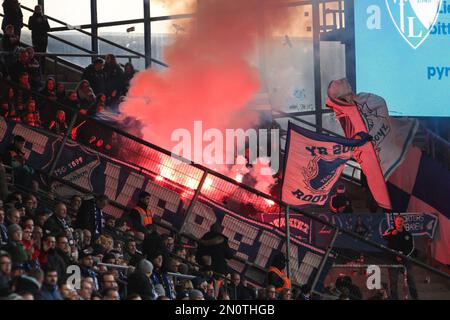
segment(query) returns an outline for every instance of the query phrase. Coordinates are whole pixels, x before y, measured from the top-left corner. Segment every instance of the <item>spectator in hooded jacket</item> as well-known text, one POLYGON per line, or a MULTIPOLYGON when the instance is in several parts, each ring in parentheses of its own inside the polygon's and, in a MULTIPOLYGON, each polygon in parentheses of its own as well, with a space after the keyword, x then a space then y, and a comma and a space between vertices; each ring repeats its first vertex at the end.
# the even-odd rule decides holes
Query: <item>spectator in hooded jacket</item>
POLYGON ((18 0, 3 0, 3 9, 4 15, 2 23, 2 28, 3 32, 9 24, 14 26, 14 31, 18 38, 20 39, 21 34, 21 30, 23 26, 23 14, 18 0))

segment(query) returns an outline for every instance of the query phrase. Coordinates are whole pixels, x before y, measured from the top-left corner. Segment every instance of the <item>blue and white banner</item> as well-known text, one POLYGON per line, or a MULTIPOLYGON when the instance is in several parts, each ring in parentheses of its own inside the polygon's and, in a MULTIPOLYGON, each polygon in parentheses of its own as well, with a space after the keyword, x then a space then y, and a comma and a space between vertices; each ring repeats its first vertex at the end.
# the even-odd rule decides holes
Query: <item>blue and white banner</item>
POLYGON ((358 146, 364 145, 369 139, 369 135, 365 133, 360 133, 356 134, 362 139, 350 139, 327 136, 313 132, 290 123, 289 125, 282 187, 282 200, 287 203, 294 206, 324 205, 329 200, 329 195, 340 176, 344 168, 345 163, 353 157, 353 149, 358 146))

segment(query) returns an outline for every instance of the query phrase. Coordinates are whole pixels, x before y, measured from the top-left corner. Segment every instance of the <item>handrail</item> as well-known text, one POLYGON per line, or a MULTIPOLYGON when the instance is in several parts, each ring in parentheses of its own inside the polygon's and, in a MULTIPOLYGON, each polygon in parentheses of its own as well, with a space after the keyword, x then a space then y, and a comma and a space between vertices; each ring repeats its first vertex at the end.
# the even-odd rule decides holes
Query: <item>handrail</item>
MULTIPOLYGON (((233 179, 204 166, 196 163, 183 157, 177 155, 163 148, 142 139, 134 136, 120 129, 113 127, 98 120, 90 118, 90 121, 101 125, 140 144, 155 150, 163 154, 178 160, 202 171, 241 188, 253 194, 268 200, 270 200, 281 207, 286 207, 291 206, 282 200, 255 189, 247 185, 240 183, 233 179)), ((450 275, 428 265, 416 259, 414 259, 387 247, 366 238, 350 230, 338 226, 331 222, 325 220, 312 213, 304 212, 300 212, 298 209, 292 208, 291 211, 295 212, 331 228, 337 230, 341 233, 345 234, 366 244, 382 251, 402 258, 407 261, 411 262, 445 278, 450 279, 450 275)), ((74 108, 68 108, 76 111, 79 115, 79 111, 74 108)))
MULTIPOLYGON (((35 52, 34 55, 37 56, 47 56, 68 57, 105 57, 108 55, 106 54, 84 54, 64 53, 57 53, 39 52, 35 52)), ((140 57, 136 55, 113 55, 117 58, 138 59, 140 59, 140 57)), ((0 51, 0 54, 8 54, 11 52, 5 51, 0 51)))
MULTIPOLYGON (((83 30, 81 29, 74 28, 73 30, 75 30, 83 34, 91 37, 92 38, 97 39, 106 43, 112 46, 136 55, 142 58, 146 58, 146 56, 145 55, 141 53, 122 46, 112 41, 106 39, 99 36, 95 36, 91 33, 83 30)), ((47 15, 44 16, 50 20, 56 22, 60 24, 68 26, 70 24, 47 15)), ((150 57, 151 61, 162 66, 167 67, 168 67, 168 65, 156 59, 150 57)), ((28 11, 33 12, 35 11, 25 6, 21 5, 22 8, 28 11)), ((50 32, 52 31, 51 29, 50 32)))
MULTIPOLYGON (((48 36, 53 39, 54 39, 63 43, 71 46, 81 51, 88 53, 94 54, 96 53, 87 49, 77 45, 66 40, 58 37, 49 33, 48 36)), ((4 14, 0 13, 0 17, 4 17, 4 14)), ((28 26, 25 22, 23 26, 28 27, 28 26)))

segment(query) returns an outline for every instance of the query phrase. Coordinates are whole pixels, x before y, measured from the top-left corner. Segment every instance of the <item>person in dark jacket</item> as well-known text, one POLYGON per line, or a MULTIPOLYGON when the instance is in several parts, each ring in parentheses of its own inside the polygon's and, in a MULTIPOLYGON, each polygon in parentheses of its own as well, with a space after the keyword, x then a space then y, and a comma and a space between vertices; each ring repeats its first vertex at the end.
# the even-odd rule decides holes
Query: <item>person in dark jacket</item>
POLYGON ((216 223, 211 226, 210 231, 203 236, 199 242, 199 245, 197 253, 197 260, 201 262, 203 256, 211 256, 211 266, 214 272, 222 274, 228 274, 227 264, 226 260, 232 258, 233 254, 228 244, 228 238, 222 234, 222 226, 218 223, 216 223))
POLYGON ((7 228, 5 224, 5 213, 3 209, 0 209, 0 247, 7 244, 8 240, 8 232, 7 228))
POLYGON ((117 63, 116 58, 113 54, 108 54, 105 59, 105 62, 103 70, 105 74, 106 80, 106 91, 107 97, 118 97, 124 90, 124 73, 120 65, 117 63))
POLYGON ((20 43, 20 41, 16 34, 15 34, 13 25, 8 25, 5 30, 2 39, 2 46, 3 50, 11 54, 5 57, 5 62, 8 67, 13 63, 14 63, 14 51, 19 47, 20 43))
MULTIPOLYGON (((29 75, 28 71, 29 71, 28 67, 30 66, 28 65, 29 59, 29 54, 27 50, 21 47, 18 51, 18 58, 12 65, 9 69, 9 73, 12 81, 17 82, 19 82, 19 78, 23 73, 27 73, 29 77, 29 75)), ((31 85, 30 88, 28 89, 31 89, 31 85)))
POLYGON ((231 274, 231 283, 227 284, 227 286, 222 285, 220 289, 220 291, 226 291, 231 300, 248 300, 253 298, 250 289, 243 285, 242 281, 241 283, 241 278, 239 273, 235 272, 231 274))
MULTIPOLYGON (((64 235, 59 235, 56 239, 56 246, 55 251, 58 258, 58 269, 55 265, 55 268, 58 272, 58 278, 60 283, 66 282, 67 274, 67 266, 75 264, 71 256, 71 248, 69 244, 69 239, 64 235)), ((49 264, 52 265, 52 261, 50 261, 49 264)))
MULTIPOLYGON (((35 50, 39 52, 45 53, 47 51, 48 41, 48 31, 50 30, 50 26, 47 17, 44 16, 41 5, 36 5, 33 15, 29 18, 28 27, 31 31, 32 40, 32 44, 35 50)), ((41 62, 42 63, 44 59, 42 59, 41 62)))
POLYGON ((145 192, 140 192, 137 205, 131 211, 129 215, 130 226, 134 232, 140 232, 146 234, 148 231, 147 227, 153 223, 152 215, 148 207, 150 202, 151 197, 149 193, 145 192))
POLYGON ((21 30, 23 26, 23 14, 18 0, 4 0, 2 5, 3 9, 4 15, 2 23, 2 29, 4 32, 8 25, 13 25, 15 34, 20 38, 21 34, 21 30))
POLYGON ((103 210, 107 205, 109 201, 108 197, 105 195, 100 195, 95 197, 95 199, 87 200, 83 201, 77 215, 77 228, 89 230, 92 235, 100 234, 102 230, 103 210))
POLYGON ((129 265, 134 266, 135 266, 144 258, 142 254, 137 249, 137 245, 135 240, 133 239, 129 239, 126 244, 126 247, 124 251, 124 259, 128 261, 129 265))
POLYGON ((56 204, 54 213, 51 217, 47 219, 46 223, 44 225, 44 230, 48 233, 59 235, 61 234, 70 235, 70 226, 66 219, 67 217, 67 209, 64 203, 61 202, 56 204))
POLYGON ((41 289, 41 296, 42 300, 63 300, 63 299, 60 292, 59 293, 58 282, 58 275, 57 271, 53 268, 48 267, 45 271, 45 277, 44 282, 41 289))
MULTIPOLYGON (((383 239, 388 240, 388 247, 406 256, 410 256, 414 250, 414 246, 413 237, 410 232, 407 231, 404 226, 404 219, 400 214, 394 218, 394 227, 387 230, 383 235, 383 239)), ((412 266, 410 262, 405 260, 399 256, 395 256, 392 262, 394 264, 401 264, 405 265, 408 287, 412 299, 416 300, 418 299, 418 295, 412 271, 412 266)), ((398 277, 401 270, 400 268, 389 268, 389 275, 391 286, 391 299, 398 300, 398 277)))
POLYGON ((136 71, 132 63, 129 62, 125 64, 124 69, 124 88, 122 94, 122 95, 126 95, 129 89, 131 80, 132 80, 136 73, 136 71))
POLYGON ((135 272, 131 274, 128 278, 128 295, 137 294, 144 300, 156 300, 157 296, 151 277, 153 273, 153 266, 151 262, 143 258, 139 263, 135 272))
POLYGON ((160 285, 164 288, 165 294, 169 299, 174 300, 176 299, 176 295, 175 288, 172 278, 168 274, 166 268, 163 267, 163 253, 157 253, 152 257, 150 257, 153 267, 153 272, 151 276, 151 279, 154 286, 160 285))
POLYGON ((163 240, 161 235, 157 232, 154 224, 153 224, 148 228, 148 232, 145 235, 145 237, 142 246, 142 253, 147 257, 151 257, 155 255, 156 253, 161 252, 164 250, 163 240))
POLYGON ((93 280, 93 286, 95 291, 98 291, 100 288, 100 286, 97 272, 94 269, 94 265, 93 252, 86 250, 82 250, 79 255, 79 263, 81 271, 81 276, 84 278, 92 278, 93 280))
POLYGON ((102 58, 96 58, 94 62, 85 69, 82 75, 82 79, 88 81, 91 87, 96 95, 102 92, 106 92, 106 76, 103 70, 104 62, 102 58))

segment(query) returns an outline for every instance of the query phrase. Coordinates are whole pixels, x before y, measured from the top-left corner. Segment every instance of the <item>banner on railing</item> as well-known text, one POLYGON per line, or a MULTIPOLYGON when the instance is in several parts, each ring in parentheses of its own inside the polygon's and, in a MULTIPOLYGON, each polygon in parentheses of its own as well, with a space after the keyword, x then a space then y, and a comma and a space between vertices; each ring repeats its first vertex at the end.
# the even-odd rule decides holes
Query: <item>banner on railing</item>
MULTIPOLYGON (((308 243, 312 243, 311 223, 312 225, 311 219, 301 214, 290 214, 289 221, 291 236, 295 237, 301 241, 304 241, 308 243)), ((286 218, 284 212, 280 213, 268 213, 270 214, 262 213, 261 216, 261 220, 282 230, 286 230, 286 218)))
MULTIPOLYGON (((349 230, 367 239, 379 244, 387 245, 387 242, 381 237, 385 231, 393 226, 393 217, 398 214, 378 213, 365 213, 357 214, 353 213, 336 215, 334 214, 322 213, 317 216, 338 226, 341 228, 349 230)), ((400 213, 405 219, 405 229, 411 233, 416 238, 425 236, 434 240, 438 223, 438 216, 428 213, 400 213)), ((313 221, 311 226, 313 235, 312 244, 318 247, 326 247, 329 243, 333 235, 333 230, 319 223, 313 221)), ((337 239, 335 243, 335 247, 349 249, 357 251, 379 251, 379 250, 347 235, 342 234, 337 239)))

